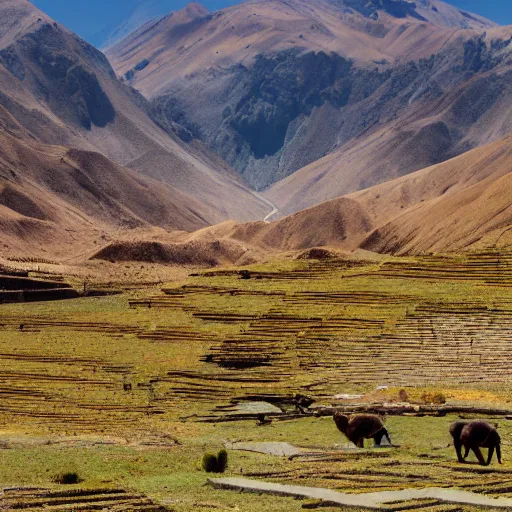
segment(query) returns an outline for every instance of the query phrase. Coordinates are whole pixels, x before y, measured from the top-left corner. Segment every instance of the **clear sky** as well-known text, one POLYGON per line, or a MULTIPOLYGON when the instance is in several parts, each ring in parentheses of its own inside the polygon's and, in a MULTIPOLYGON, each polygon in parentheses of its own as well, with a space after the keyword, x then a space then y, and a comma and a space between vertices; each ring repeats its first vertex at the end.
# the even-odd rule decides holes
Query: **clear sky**
MULTIPOLYGON (((114 28, 134 10, 144 0, 31 0, 35 5, 85 39, 94 44, 98 43, 98 34, 103 33, 110 28, 114 28)), ((461 9, 480 14, 489 18, 503 25, 512 24, 512 0, 445 0, 461 9)), ((240 0, 198 0, 211 11, 219 9, 228 5, 238 4, 240 0)), ((191 0, 158 0, 169 12, 183 7, 191 0)))
POLYGON ((480 14, 502 25, 512 25, 512 0, 443 0, 446 2, 456 6, 460 9, 475 13, 480 14))

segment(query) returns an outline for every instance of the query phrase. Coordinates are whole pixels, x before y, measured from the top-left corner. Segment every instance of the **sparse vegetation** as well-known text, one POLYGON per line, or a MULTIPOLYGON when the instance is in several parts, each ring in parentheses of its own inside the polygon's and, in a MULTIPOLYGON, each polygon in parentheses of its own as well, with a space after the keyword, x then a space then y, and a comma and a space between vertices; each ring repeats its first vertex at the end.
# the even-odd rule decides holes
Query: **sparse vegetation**
POLYGON ((439 404, 437 405, 445 404, 447 400, 445 394, 439 391, 435 391, 431 392, 427 391, 422 394, 421 399, 423 403, 428 404, 439 404))
POLYGON ((216 455, 209 453, 205 453, 202 459, 202 468, 205 472, 210 473, 217 472, 218 463, 216 455))
POLYGON ((226 470, 228 466, 228 454, 226 450, 222 449, 223 450, 220 450, 217 456, 217 460, 218 466, 217 466, 219 474, 220 473, 224 473, 226 470))

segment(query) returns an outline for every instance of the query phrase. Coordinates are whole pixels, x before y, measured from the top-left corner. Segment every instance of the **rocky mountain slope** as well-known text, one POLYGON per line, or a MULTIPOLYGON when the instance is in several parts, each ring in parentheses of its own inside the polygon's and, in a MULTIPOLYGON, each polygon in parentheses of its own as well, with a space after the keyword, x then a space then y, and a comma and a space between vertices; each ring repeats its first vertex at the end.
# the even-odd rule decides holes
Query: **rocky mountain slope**
POLYGON ((135 7, 121 22, 115 25, 108 27, 97 33, 92 43, 100 49, 105 49, 110 47, 122 40, 146 23, 156 18, 159 18, 171 12, 175 6, 175 0, 141 0, 135 7))
POLYGON ((23 247, 56 252, 58 242, 91 240, 82 232, 98 238, 112 230, 154 225, 174 229, 195 229, 230 218, 255 219, 264 217, 271 209, 267 203, 253 194, 235 172, 198 142, 185 143, 177 136, 183 129, 170 121, 163 130, 150 118, 148 101, 118 80, 104 55, 50 19, 26 0, 3 0, 0 4, 0 204, 2 210, 2 232, 3 252, 23 247))
POLYGON ((382 0, 286 0, 260 0, 246 2, 210 14, 200 3, 191 3, 186 8, 159 19, 149 21, 117 44, 107 49, 106 53, 118 75, 127 77, 146 97, 154 97, 169 87, 172 82, 189 74, 207 69, 227 69, 238 64, 250 67, 258 56, 274 54, 290 48, 299 48, 303 51, 332 52, 360 63, 372 63, 385 60, 391 63, 398 59, 404 61, 428 56, 440 48, 453 36, 456 29, 486 30, 496 25, 488 20, 462 12, 438 0, 422 0, 416 8, 397 13, 392 7, 402 5, 415 5, 403 0, 390 0, 385 3, 388 8, 382 8, 382 0))
POLYGON ((502 107, 510 101, 509 72, 512 52, 512 29, 495 27, 491 22, 436 0, 407 1, 317 0, 265 0, 243 4, 210 14, 197 4, 146 25, 106 52, 117 73, 152 101, 153 115, 163 127, 168 122, 177 122, 233 166, 251 185, 261 190, 274 185, 266 194, 285 214, 424 168, 506 135, 512 126, 502 107))
MULTIPOLYGON (((508 106, 512 98, 510 82, 512 57, 511 39, 506 39, 499 29, 461 44, 449 46, 445 51, 426 61, 408 66, 409 79, 403 82, 403 90, 395 95, 392 89, 382 89, 365 100, 370 126, 354 124, 361 118, 353 116, 354 107, 348 105, 343 111, 351 125, 343 124, 336 132, 338 140, 333 142, 329 153, 272 186, 266 194, 279 208, 283 215, 324 201, 381 183, 446 160, 474 148, 505 136, 512 131, 512 117, 508 106), (390 98, 384 107, 383 100, 388 93, 390 98)), ((325 130, 323 135, 325 141, 332 132, 325 130)))

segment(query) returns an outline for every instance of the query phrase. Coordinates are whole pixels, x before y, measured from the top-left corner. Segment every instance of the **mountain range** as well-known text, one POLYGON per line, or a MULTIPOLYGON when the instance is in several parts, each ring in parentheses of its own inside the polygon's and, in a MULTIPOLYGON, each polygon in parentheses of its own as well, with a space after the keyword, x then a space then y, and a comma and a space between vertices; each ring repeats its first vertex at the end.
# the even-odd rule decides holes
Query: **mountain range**
POLYGON ((500 27, 485 19, 436 0, 268 0, 250 1, 212 13, 195 3, 169 15, 124 23, 103 54, 23 0, 0 1, 0 255, 29 253, 57 258, 95 257, 145 259, 149 242, 163 260, 213 264, 257 261, 269 253, 321 246, 399 254, 461 250, 507 243, 511 219, 511 104, 512 27, 500 27))

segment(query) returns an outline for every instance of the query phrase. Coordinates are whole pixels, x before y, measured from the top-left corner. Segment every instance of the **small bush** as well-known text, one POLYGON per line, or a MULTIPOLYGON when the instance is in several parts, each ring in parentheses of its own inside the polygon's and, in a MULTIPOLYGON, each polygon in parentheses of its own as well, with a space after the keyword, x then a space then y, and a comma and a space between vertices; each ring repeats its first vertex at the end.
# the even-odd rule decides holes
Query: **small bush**
POLYGON ((203 456, 202 463, 202 467, 204 471, 208 473, 212 473, 217 472, 218 462, 217 457, 213 454, 208 453, 203 456))
POLYGON ((69 485, 77 484, 83 481, 76 472, 68 472, 57 476, 55 479, 55 482, 60 484, 69 485))
POLYGON ((217 456, 218 468, 218 472, 220 473, 224 473, 227 468, 228 462, 228 455, 227 450, 223 449, 221 450, 220 450, 217 456))
POLYGON ((435 393, 432 398, 433 398, 433 403, 438 404, 445 404, 447 401, 446 397, 443 393, 439 392, 440 393, 435 393))
POLYGON ((202 467, 205 472, 210 473, 224 473, 227 467, 228 461, 228 455, 226 450, 223 449, 219 451, 218 455, 208 453, 203 456, 202 463, 202 467))

